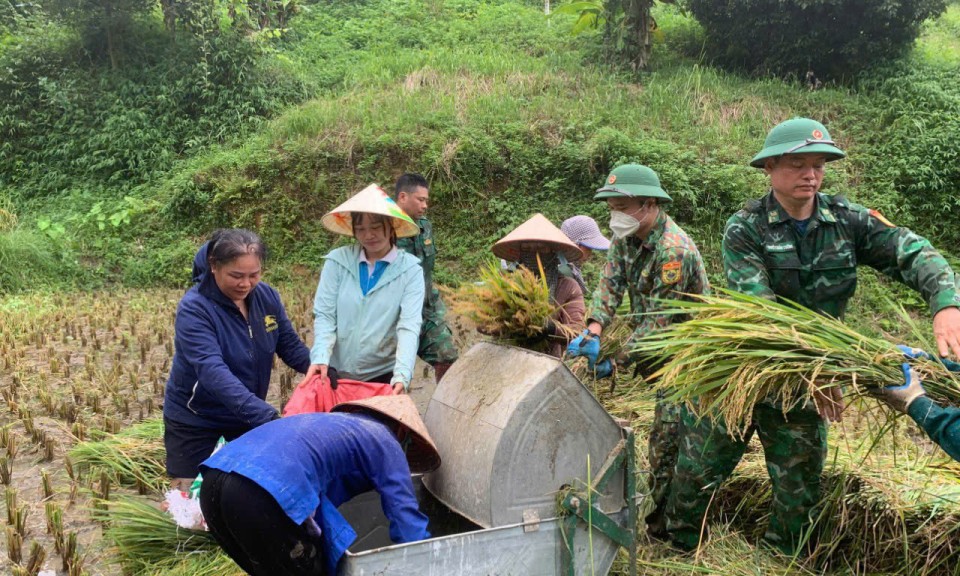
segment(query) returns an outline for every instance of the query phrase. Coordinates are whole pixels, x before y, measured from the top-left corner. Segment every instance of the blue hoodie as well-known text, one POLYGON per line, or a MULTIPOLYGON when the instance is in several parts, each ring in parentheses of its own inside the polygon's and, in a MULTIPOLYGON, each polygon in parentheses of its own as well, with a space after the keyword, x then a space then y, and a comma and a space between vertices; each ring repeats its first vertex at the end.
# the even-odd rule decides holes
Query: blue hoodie
POLYGON ((248 319, 244 318, 238 307, 220 291, 206 261, 207 247, 206 243, 197 253, 194 263, 194 286, 188 290, 178 305, 175 323, 175 354, 165 392, 164 416, 177 423, 207 429, 253 428, 276 417, 277 410, 265 401, 275 354, 296 371, 304 374, 310 365, 309 351, 292 327, 276 289, 261 281, 247 297, 248 319))

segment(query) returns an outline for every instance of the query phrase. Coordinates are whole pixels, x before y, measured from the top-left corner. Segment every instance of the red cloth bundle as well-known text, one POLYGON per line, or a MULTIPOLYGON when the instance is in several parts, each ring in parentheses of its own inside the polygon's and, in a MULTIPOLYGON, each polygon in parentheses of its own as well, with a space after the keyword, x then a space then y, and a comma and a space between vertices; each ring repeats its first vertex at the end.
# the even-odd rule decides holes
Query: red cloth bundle
POLYGON ((363 399, 378 396, 392 395, 393 391, 391 385, 372 382, 365 382, 340 378, 336 390, 332 389, 328 378, 321 378, 318 374, 314 376, 296 388, 283 410, 283 416, 305 413, 328 412, 339 403, 363 399))

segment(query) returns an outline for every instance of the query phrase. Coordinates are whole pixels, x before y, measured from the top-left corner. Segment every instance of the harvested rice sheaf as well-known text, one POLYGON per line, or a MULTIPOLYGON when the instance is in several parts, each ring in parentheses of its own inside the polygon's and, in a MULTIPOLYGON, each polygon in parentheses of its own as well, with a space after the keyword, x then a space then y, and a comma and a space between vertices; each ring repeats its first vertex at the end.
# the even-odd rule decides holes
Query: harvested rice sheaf
MULTIPOLYGON (((905 360, 900 350, 890 341, 865 335, 839 321, 790 302, 781 303, 721 289, 719 296, 699 296, 693 301, 670 301, 668 313, 693 315, 689 321, 672 325, 636 342, 633 351, 667 363, 651 377, 671 400, 690 402, 699 413, 723 417, 732 435, 742 435, 751 422, 754 404, 764 399, 782 402, 785 410, 811 399, 816 391, 835 385, 842 386, 848 394, 863 395, 878 388, 903 382, 902 364, 905 360)), ((936 360, 913 360, 912 364, 931 398, 941 403, 956 404, 960 401, 960 380, 936 360)))
POLYGON ((97 511, 94 515, 107 519, 105 537, 114 547, 114 558, 123 568, 125 573, 136 575, 164 575, 185 574, 211 576, 230 576, 243 573, 230 558, 225 555, 209 532, 190 530, 178 527, 171 517, 146 501, 130 498, 123 498, 111 502, 107 511, 97 511))
POLYGON ((96 473, 101 470, 106 471, 112 480, 123 486, 134 487, 146 491, 161 492, 168 482, 165 469, 165 451, 163 443, 163 424, 161 419, 150 419, 128 428, 117 434, 107 434, 98 440, 81 442, 69 451, 69 456, 72 464, 79 473, 96 473))
POLYGON ((510 271, 502 270, 497 261, 492 261, 479 268, 480 282, 465 284, 454 290, 442 288, 449 307, 456 314, 465 316, 475 323, 479 331, 506 343, 525 345, 541 337, 546 321, 556 314, 559 308, 551 299, 548 286, 542 272, 540 277, 523 267, 510 271))

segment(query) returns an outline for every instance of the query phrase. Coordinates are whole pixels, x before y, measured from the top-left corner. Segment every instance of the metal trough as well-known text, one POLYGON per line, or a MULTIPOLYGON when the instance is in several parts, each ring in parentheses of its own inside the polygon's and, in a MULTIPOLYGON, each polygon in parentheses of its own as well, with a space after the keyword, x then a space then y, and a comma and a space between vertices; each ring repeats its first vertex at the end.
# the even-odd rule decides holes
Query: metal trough
POLYGON ((430 519, 431 540, 391 546, 377 493, 364 494, 340 508, 359 535, 337 570, 341 576, 393 575, 542 576, 585 574, 607 574, 620 546, 629 549, 631 573, 636 573, 635 529, 637 518, 635 495, 633 433, 620 427, 567 368, 556 358, 516 348, 484 343, 475 345, 452 366, 433 395, 424 419, 444 460, 440 469, 423 477, 414 477, 421 508, 430 519))

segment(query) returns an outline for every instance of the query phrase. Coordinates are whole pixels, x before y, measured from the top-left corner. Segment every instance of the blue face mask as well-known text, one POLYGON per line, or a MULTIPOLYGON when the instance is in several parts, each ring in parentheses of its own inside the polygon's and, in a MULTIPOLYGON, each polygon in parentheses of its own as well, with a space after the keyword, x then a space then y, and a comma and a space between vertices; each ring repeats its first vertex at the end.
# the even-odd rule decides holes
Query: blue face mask
POLYGON ((566 277, 573 277, 573 269, 568 261, 562 253, 558 253, 557 257, 559 262, 557 269, 560 275, 566 277))

